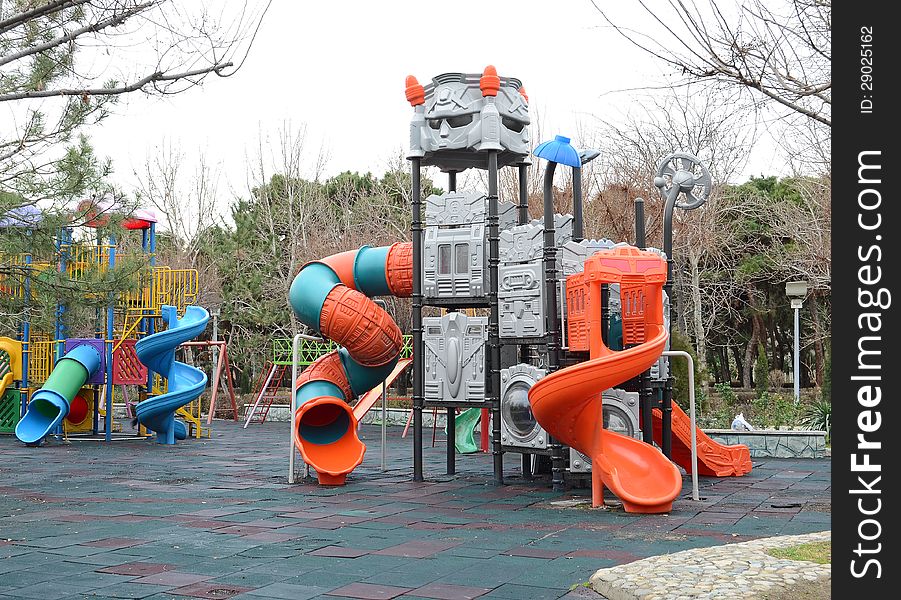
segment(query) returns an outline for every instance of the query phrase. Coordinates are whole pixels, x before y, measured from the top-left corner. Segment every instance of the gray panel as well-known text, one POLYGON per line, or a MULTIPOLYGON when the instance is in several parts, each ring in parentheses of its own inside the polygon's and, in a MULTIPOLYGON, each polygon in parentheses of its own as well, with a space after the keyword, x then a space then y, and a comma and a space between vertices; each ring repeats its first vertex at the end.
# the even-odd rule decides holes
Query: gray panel
POLYGON ((599 240, 584 240, 580 242, 568 241, 562 244, 558 257, 562 265, 561 269, 564 276, 582 272, 584 263, 587 258, 600 250, 612 248, 619 245, 608 239, 604 238, 599 240))
MULTIPOLYGON (((543 237, 544 231, 542 221, 534 220, 527 224, 516 226, 501 232, 499 243, 499 255, 501 263, 518 263, 539 260, 543 257, 544 242, 543 237)), ((572 216, 556 214, 555 219, 555 243, 558 248, 571 241, 572 233, 572 216)), ((559 261, 560 255, 558 250, 557 258, 559 261)))
POLYGON ((543 336, 546 330, 544 292, 544 274, 542 261, 535 261, 530 263, 501 265, 498 269, 499 279, 498 293, 500 328, 500 338, 518 337, 543 336))
POLYGON ((488 286, 488 275, 486 267, 485 234, 485 224, 477 223, 466 227, 452 228, 426 227, 423 246, 423 293, 425 298, 447 298, 466 299, 485 298, 488 286))
POLYGON ((485 194, 473 192, 447 192, 440 195, 431 195, 426 198, 425 205, 425 222, 427 226, 433 225, 446 226, 456 226, 474 223, 484 223, 487 215, 487 200, 485 194))
POLYGON ((423 317, 423 340, 425 349, 424 364, 424 394, 426 401, 482 402, 485 398, 486 350, 488 318, 484 317, 469 317, 462 313, 449 313, 441 317, 423 317))

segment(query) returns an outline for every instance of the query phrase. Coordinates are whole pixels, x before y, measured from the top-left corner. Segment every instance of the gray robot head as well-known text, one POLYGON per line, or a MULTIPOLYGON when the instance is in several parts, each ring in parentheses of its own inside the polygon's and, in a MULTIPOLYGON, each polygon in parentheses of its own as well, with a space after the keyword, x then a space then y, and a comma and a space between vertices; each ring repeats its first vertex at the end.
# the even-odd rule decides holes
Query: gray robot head
POLYGON ((499 166, 522 163, 528 159, 530 150, 528 100, 520 81, 514 78, 497 76, 494 67, 488 66, 483 74, 446 73, 435 77, 429 85, 416 87, 415 78, 408 78, 407 96, 415 110, 411 124, 410 157, 421 157, 423 165, 436 165, 446 171, 487 167, 487 150, 497 150, 499 166), (411 83, 418 93, 411 95, 411 83))

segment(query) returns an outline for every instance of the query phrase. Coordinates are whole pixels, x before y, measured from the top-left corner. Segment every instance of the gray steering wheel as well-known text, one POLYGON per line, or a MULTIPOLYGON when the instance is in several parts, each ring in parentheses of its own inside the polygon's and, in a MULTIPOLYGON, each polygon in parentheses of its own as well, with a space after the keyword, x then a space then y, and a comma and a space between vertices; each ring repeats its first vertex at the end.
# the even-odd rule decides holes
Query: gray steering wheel
POLYGON ((684 195, 685 201, 676 199, 675 206, 684 210, 690 210, 698 208, 706 201, 710 194, 712 186, 712 178, 706 166, 696 157, 687 153, 678 152, 667 155, 659 162, 654 182, 664 199, 668 199, 674 194, 678 198, 679 194, 684 195))

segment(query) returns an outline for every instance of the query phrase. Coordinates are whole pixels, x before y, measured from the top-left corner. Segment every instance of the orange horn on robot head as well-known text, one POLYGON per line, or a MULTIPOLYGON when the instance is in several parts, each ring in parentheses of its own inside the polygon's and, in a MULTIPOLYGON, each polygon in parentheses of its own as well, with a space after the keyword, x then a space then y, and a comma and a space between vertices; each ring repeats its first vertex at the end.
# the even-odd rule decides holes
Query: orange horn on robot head
POLYGON ((418 81, 416 77, 412 75, 407 75, 405 83, 405 94, 407 100, 413 107, 424 104, 424 88, 418 81))
POLYGON ((492 65, 489 65, 484 68, 483 74, 479 81, 480 88, 482 92, 483 97, 492 96, 497 96, 500 86, 500 78, 498 77, 496 68, 492 65))

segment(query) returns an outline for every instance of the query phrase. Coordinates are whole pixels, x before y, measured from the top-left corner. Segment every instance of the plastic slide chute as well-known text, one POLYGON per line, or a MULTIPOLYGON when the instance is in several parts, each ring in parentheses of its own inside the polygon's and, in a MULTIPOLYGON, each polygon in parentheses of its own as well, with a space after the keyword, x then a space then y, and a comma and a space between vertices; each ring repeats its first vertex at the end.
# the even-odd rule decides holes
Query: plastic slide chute
POLYGON ((358 422, 374 405, 382 396, 382 385, 389 386, 408 368, 412 365, 412 358, 406 358, 398 361, 392 371, 384 381, 374 387, 365 394, 359 398, 353 409, 354 415, 358 422))
MULTIPOLYGON (((705 476, 724 477, 745 475, 752 470, 752 462, 749 449, 746 445, 725 445, 713 440, 701 430, 697 429, 698 474, 705 476)), ((691 454, 691 426, 690 417, 674 402, 672 408, 672 459, 690 474, 692 467, 691 454)), ((653 433, 655 441, 660 445, 662 438, 662 415, 658 408, 652 411, 653 421, 653 433)))
POLYGON ((535 418, 549 434, 592 458, 592 506, 603 504, 602 490, 605 485, 618 496, 627 512, 646 513, 669 512, 682 487, 682 478, 676 466, 652 445, 603 429, 601 392, 636 376, 649 368, 664 350, 668 335, 663 323, 662 287, 666 280, 666 262, 655 254, 628 246, 599 251, 586 261, 584 273, 568 277, 567 290, 581 288, 585 293, 590 345, 590 360, 547 375, 530 388, 529 398, 535 418), (605 283, 620 283, 621 290, 624 343, 631 347, 619 352, 610 351, 601 338, 601 286, 605 283))
POLYGON ((362 414, 355 414, 349 403, 385 380, 395 368, 402 346, 401 331, 388 314, 372 301, 371 297, 389 295, 408 298, 412 293, 412 243, 397 243, 384 247, 364 246, 357 250, 341 253, 304 265, 292 283, 288 300, 300 321, 343 346, 319 358, 303 371, 297 381, 294 441, 305 462, 316 470, 321 485, 343 485, 348 473, 362 462, 366 447, 356 435, 357 423, 362 414))
POLYGON ((175 349, 180 345, 195 338, 203 332, 209 319, 208 310, 198 306, 187 306, 183 317, 179 319, 176 307, 164 304, 161 308, 161 317, 168 325, 167 329, 140 339, 134 347, 139 360, 150 369, 168 380, 167 393, 147 399, 137 404, 135 411, 137 422, 157 434, 157 442, 163 444, 174 444, 176 439, 182 440, 187 437, 187 428, 184 423, 175 419, 175 412, 201 395, 207 385, 207 376, 203 371, 175 360, 175 349))
POLYGON ((58 426, 69 413, 71 403, 80 389, 101 365, 101 356, 95 348, 85 345, 72 349, 58 362, 41 389, 32 395, 25 414, 16 426, 15 432, 18 439, 27 444, 36 444, 58 426))
POLYGON ((455 428, 454 432, 455 448, 458 453, 465 454, 475 453, 480 449, 474 438, 474 431, 475 425, 480 421, 482 409, 478 408, 470 408, 455 417, 455 428))

